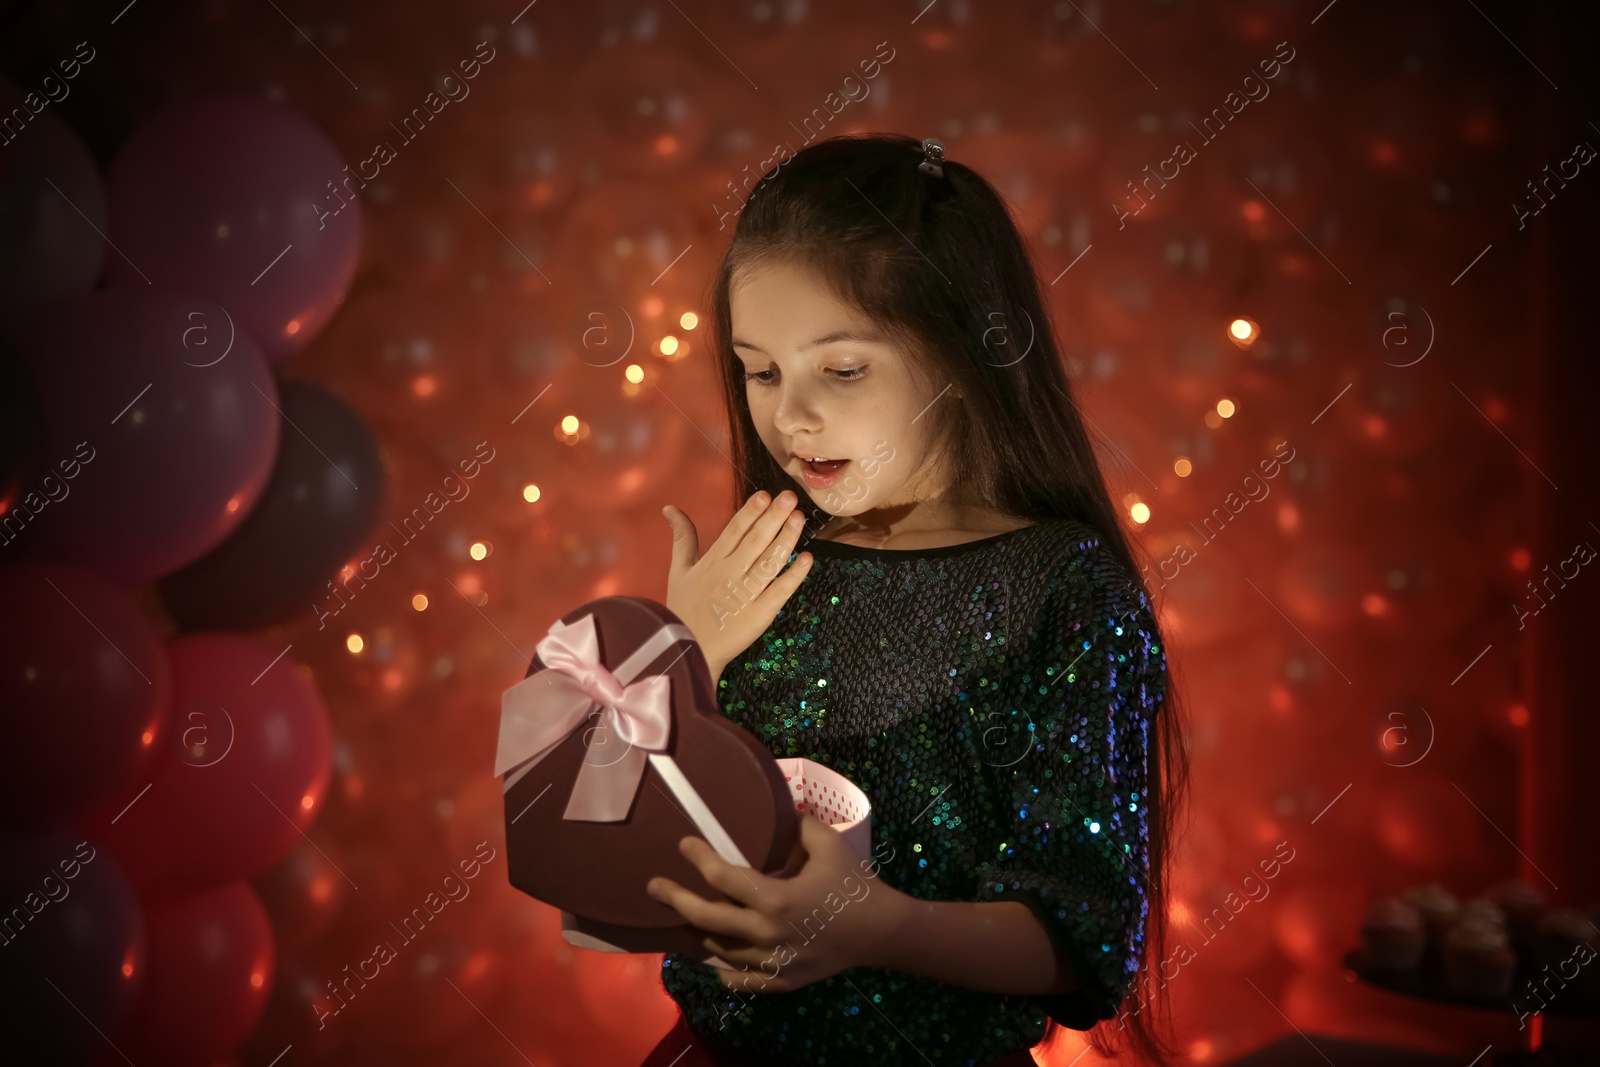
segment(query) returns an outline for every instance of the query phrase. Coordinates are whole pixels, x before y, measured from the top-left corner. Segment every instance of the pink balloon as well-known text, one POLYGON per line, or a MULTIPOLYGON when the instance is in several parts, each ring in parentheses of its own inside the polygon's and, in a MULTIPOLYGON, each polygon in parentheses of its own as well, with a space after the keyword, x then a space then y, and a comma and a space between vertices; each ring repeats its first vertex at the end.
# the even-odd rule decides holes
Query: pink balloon
POLYGON ((127 593, 80 567, 36 560, 0 568, 0 601, 17 620, 25 620, 0 645, 0 736, 0 824, 35 826, 77 815, 103 799, 144 781, 159 742, 166 740, 172 691, 166 652, 139 605, 127 593))
POLYGON ((212 888, 265 872, 289 852, 319 811, 331 772, 331 730, 323 702, 303 668, 277 651, 244 637, 221 633, 200 633, 179 638, 167 646, 173 681, 174 728, 148 783, 95 810, 84 824, 114 852, 146 900, 212 888))
POLYGON ((299 113, 261 98, 242 94, 215 96, 184 102, 156 115, 135 130, 113 164, 109 177, 111 241, 123 254, 108 256, 111 284, 127 287, 164 284, 211 299, 227 308, 273 362, 302 348, 321 331, 346 295, 358 262, 362 230, 359 191, 364 182, 357 168, 349 169, 322 133, 299 113))
POLYGON ((119 1044, 133 1063, 162 1063, 174 1067, 201 1067, 229 1054, 245 1040, 260 1019, 273 983, 277 955, 266 911, 247 883, 236 884, 148 909, 145 918, 149 949, 148 973, 132 1019, 119 1044))
POLYGON ((266 487, 276 454, 280 426, 275 379, 256 348, 223 308, 208 302, 163 291, 130 292, 103 291, 81 298, 36 325, 21 347, 34 372, 47 425, 47 462, 70 465, 75 474, 48 498, 24 496, 20 506, 30 510, 15 539, 133 585, 147 582, 196 560, 229 535, 246 517, 266 487))

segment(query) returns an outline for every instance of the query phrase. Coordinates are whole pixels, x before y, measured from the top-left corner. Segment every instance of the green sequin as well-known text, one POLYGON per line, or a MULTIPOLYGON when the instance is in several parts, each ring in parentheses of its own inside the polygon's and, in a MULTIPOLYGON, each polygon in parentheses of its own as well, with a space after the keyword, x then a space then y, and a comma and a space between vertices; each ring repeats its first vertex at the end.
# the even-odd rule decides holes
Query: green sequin
MULTIPOLYGON (((727 990, 716 969, 688 957, 665 956, 662 981, 694 1030, 714 1036, 753 1058, 786 1056, 795 1064, 962 1065, 985 1062, 1039 1043, 1049 1017, 1077 1030, 1112 1017, 1137 972, 1144 946, 1148 808, 1145 745, 1166 684, 1166 665, 1148 603, 1087 525, 1053 520, 963 545, 921 550, 870 549, 813 540, 801 547, 815 556, 810 571, 764 635, 741 654, 719 683, 720 710, 781 757, 803 756, 844 773, 867 793, 873 805, 872 838, 880 879, 919 900, 1022 901, 1061 945, 1075 946, 1072 966, 1087 988, 1060 996, 999 996, 884 969, 856 967, 784 994, 727 990)), ((789 943, 803 954, 804 934, 789 943)))

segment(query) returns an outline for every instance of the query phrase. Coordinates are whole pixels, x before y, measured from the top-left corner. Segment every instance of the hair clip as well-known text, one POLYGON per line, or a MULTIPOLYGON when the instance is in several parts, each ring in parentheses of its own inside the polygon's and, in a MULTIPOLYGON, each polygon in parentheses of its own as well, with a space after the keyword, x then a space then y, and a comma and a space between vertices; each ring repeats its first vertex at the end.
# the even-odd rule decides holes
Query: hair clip
POLYGON ((943 142, 936 138, 929 138, 922 141, 922 147, 925 158, 918 168, 921 172, 937 178, 944 178, 942 163, 945 159, 943 142))

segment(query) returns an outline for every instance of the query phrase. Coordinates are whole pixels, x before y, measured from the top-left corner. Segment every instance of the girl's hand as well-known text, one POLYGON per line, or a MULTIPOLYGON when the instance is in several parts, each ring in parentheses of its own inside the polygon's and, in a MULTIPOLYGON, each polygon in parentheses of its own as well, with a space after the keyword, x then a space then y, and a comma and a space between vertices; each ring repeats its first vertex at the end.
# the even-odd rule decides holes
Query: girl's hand
POLYGON ((804 552, 781 576, 779 572, 793 551, 803 524, 803 515, 794 509, 798 501, 792 491, 785 490, 773 501, 763 492, 755 493, 735 515, 704 555, 700 555, 697 529, 688 516, 670 504, 663 509, 673 533, 672 559, 669 573, 666 606, 692 630, 715 680, 734 656, 758 640, 809 571, 812 555, 804 552))
POLYGON ((801 816, 800 838, 808 857, 804 867, 792 878, 777 878, 727 863, 700 837, 684 837, 679 850, 696 865, 708 883, 740 904, 711 902, 665 878, 653 878, 647 886, 648 895, 674 908, 689 923, 712 935, 702 942, 709 952, 740 969, 722 973, 723 985, 755 992, 787 992, 855 966, 884 966, 908 896, 865 873, 871 861, 857 855, 841 835, 810 814, 801 816))

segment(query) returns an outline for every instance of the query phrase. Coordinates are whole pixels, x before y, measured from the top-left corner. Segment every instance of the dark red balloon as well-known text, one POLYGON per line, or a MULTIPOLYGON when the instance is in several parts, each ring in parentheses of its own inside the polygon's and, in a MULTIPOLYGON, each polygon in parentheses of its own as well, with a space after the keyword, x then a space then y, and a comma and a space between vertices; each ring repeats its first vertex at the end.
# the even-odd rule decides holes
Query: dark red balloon
POLYGON ((52 303, 91 291, 100 276, 108 250, 103 237, 107 222, 107 197, 104 183, 94 159, 70 123, 53 107, 36 111, 28 101, 38 102, 38 96, 0 77, 0 114, 28 114, 26 137, 7 131, 4 164, 0 166, 0 305, 0 329, 13 337, 37 316, 49 314, 52 303))
POLYGON ((117 1043, 133 1063, 158 1063, 168 1067, 201 1067, 234 1051, 250 1034, 261 1016, 274 980, 276 954, 267 913, 247 883, 236 884, 150 908, 145 916, 149 945, 148 973, 131 1022, 117 1043))
POLYGON ((34 827, 75 817, 101 801, 145 784, 159 744, 166 736, 172 693, 166 652, 143 611, 128 593, 84 569, 63 563, 36 560, 0 568, 0 603, 16 624, 0 642, 0 824, 34 827))
POLYGON ((74 462, 78 469, 67 496, 45 505, 22 533, 51 556, 71 559, 113 578, 138 585, 197 560, 240 525, 266 486, 278 445, 277 386, 263 357, 226 309, 205 301, 142 286, 135 292, 101 291, 78 299, 38 321, 18 346, 33 371, 47 425, 46 463, 74 462))
POLYGON ((9 342, 0 337, 0 547, 12 552, 19 551, 11 545, 22 533, 24 526, 15 510, 31 492, 35 501, 53 491, 59 493, 64 471, 73 468, 59 460, 45 460, 46 437, 37 389, 30 368, 9 342))
POLYGON ((174 729, 153 770, 148 790, 135 797, 136 790, 96 809, 85 825, 101 833, 145 897, 162 897, 219 887, 264 872, 290 852, 321 806, 331 772, 331 731, 324 705, 305 668, 280 651, 235 634, 205 633, 178 638, 167 646, 173 681, 174 729))
POLYGON ((185 100, 146 120, 136 129, 114 161, 109 177, 110 239, 127 256, 108 256, 111 285, 133 289, 147 284, 144 275, 226 305, 271 361, 298 350, 320 333, 345 296, 359 260, 362 228, 360 180, 318 128, 296 111, 249 93, 185 100))
POLYGON ((7 909, 0 922, 0 1056, 8 1064, 23 1049, 28 1064, 84 1064, 129 1017, 145 977, 145 929, 133 888, 108 850, 81 835, 50 831, 6 840, 0 844, 0 902, 7 909))
POLYGON ((279 863, 253 880, 253 886, 271 915, 279 946, 287 955, 318 941, 337 917, 353 887, 342 864, 334 858, 339 852, 332 839, 314 844, 303 840, 279 863))
POLYGON ((249 630, 301 616, 316 618, 315 606, 328 597, 327 583, 353 555, 365 555, 386 496, 387 479, 377 443, 361 416, 329 391, 300 383, 284 383, 279 390, 283 423, 276 462, 267 488, 240 528, 207 555, 160 582, 161 596, 171 615, 185 628, 249 630))
POLYGON ((294 954, 280 943, 278 970, 265 1008, 257 1026, 238 1051, 236 1058, 239 1065, 271 1065, 291 1044, 294 1050, 277 1063, 283 1067, 292 1059, 295 1065, 324 1065, 344 1067, 353 1061, 345 1052, 356 1035, 352 1026, 330 1025, 325 1013, 326 983, 337 974, 338 968, 320 955, 294 954))

